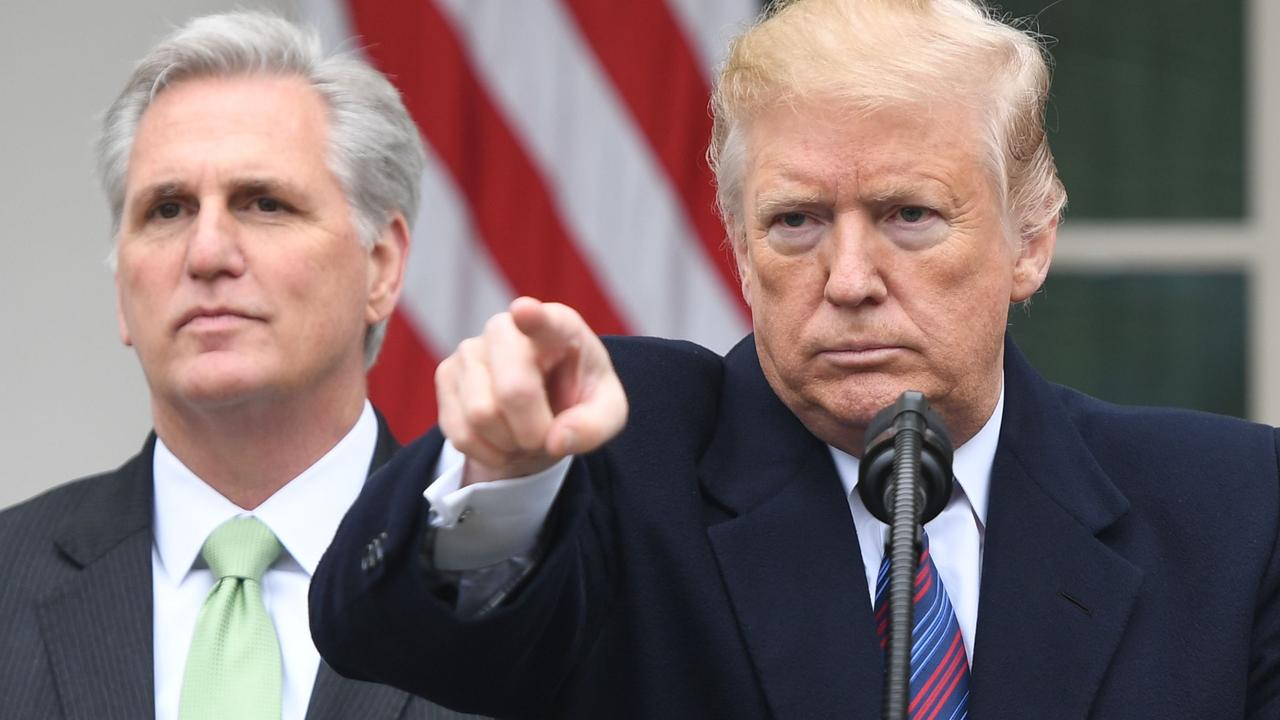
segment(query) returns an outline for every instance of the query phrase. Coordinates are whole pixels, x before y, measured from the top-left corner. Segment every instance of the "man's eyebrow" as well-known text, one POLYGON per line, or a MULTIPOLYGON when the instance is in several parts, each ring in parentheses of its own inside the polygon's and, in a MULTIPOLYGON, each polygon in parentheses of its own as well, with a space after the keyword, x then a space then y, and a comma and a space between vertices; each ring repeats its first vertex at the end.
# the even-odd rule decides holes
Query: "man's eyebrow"
POLYGON ((890 202, 917 199, 931 200, 935 202, 944 201, 954 204, 960 202, 954 190, 941 181, 930 178, 916 179, 899 179, 872 186, 866 193, 866 198, 874 202, 890 202))
POLYGON ((233 192, 256 191, 254 190, 267 192, 287 189, 288 185, 275 178, 258 176, 246 176, 242 177, 235 177, 230 180, 228 184, 231 188, 234 188, 233 192))
MULTIPOLYGON (((274 178, 257 176, 247 176, 231 179, 228 184, 231 196, 238 197, 261 194, 275 194, 292 195, 299 191, 296 185, 274 178)), ((161 181, 141 188, 132 195, 133 204, 149 204, 162 200, 180 197, 190 192, 187 186, 179 181, 161 181)))
POLYGON ((133 194, 134 203, 146 205, 158 200, 170 199, 181 196, 184 192, 184 187, 179 183, 171 181, 164 181, 145 186, 133 194))
POLYGON ((761 192, 756 196, 754 213, 759 216, 766 216, 774 214, 779 211, 820 204, 824 198, 823 193, 810 189, 781 189, 761 192))
POLYGON ((256 195, 274 195, 297 196, 300 192, 300 188, 296 185, 278 178, 257 176, 232 177, 228 183, 230 189, 229 194, 233 197, 240 197, 256 195))

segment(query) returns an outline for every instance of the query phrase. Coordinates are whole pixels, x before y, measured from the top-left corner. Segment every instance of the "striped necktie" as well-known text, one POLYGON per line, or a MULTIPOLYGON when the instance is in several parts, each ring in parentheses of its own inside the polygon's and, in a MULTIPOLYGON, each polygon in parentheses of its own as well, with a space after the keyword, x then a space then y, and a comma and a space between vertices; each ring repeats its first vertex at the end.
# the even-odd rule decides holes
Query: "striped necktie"
MULTIPOLYGON (((915 584, 911 661, 910 699, 907 716, 912 720, 961 720, 967 718, 967 706, 969 691, 969 665, 958 621, 929 551, 928 538, 925 534, 915 584)), ((876 588, 875 611, 876 630, 883 650, 888 643, 888 587, 890 561, 887 553, 879 571, 876 588)))

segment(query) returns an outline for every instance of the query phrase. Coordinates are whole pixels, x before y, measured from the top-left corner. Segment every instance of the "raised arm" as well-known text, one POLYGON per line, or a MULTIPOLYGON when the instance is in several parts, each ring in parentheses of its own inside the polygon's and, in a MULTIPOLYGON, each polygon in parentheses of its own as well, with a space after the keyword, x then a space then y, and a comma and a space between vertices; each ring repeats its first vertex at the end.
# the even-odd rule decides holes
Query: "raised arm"
POLYGON ((590 452, 619 433, 627 418, 627 400, 604 346, 576 311, 564 305, 522 297, 513 301, 508 311, 491 317, 480 336, 462 341, 456 352, 441 363, 436 373, 440 426, 445 436, 468 458, 462 485, 536 474, 566 455, 590 452))
POLYGON ((587 460, 577 460, 541 533, 544 551, 537 558, 537 569, 511 598, 483 615, 459 611, 456 574, 435 569, 435 548, 448 535, 467 535, 491 523, 478 508, 468 522, 437 528, 438 512, 423 492, 437 477, 445 434, 466 459, 461 494, 498 493, 525 481, 494 482, 536 474, 568 456, 589 453, 622 431, 629 405, 605 347, 573 309, 524 297, 487 322, 483 334, 465 341, 436 371, 441 426, 402 450, 366 484, 312 580, 310 607, 313 637, 324 658, 343 675, 395 685, 455 709, 494 715, 535 712, 548 704, 578 658, 609 597, 611 541, 600 523, 587 521, 594 495, 587 460))

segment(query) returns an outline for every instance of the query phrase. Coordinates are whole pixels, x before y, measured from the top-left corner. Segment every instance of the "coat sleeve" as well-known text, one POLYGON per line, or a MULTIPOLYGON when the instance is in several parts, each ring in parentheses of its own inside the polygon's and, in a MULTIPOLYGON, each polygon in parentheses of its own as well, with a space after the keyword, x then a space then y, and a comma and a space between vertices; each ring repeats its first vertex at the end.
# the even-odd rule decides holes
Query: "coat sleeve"
POLYGON ((498 607, 478 617, 466 617, 456 612, 451 583, 429 569, 423 553, 429 507, 421 493, 429 482, 444 440, 436 430, 402 450, 368 482, 341 525, 313 578, 310 594, 310 617, 313 637, 324 659, 338 672, 352 678, 386 683, 460 711, 491 715, 534 714, 549 706, 611 599, 612 542, 605 504, 591 501, 606 486, 591 479, 607 472, 603 457, 576 458, 542 533, 538 566, 523 584, 498 607))
POLYGON ((554 713, 611 616, 623 610, 619 589, 624 583, 622 525, 642 508, 620 508, 617 497, 626 480, 636 481, 634 467, 654 455, 686 464, 699 455, 714 426, 721 389, 721 357, 691 343, 644 338, 605 338, 632 407, 625 431, 598 451, 574 459, 538 540, 536 566, 500 604, 476 617, 457 612, 453 579, 432 570, 423 549, 429 546, 428 503, 422 493, 432 480, 444 440, 437 429, 402 450, 369 481, 345 518, 312 580, 310 600, 311 626, 317 648, 335 670, 350 677, 389 684, 458 710, 492 716, 546 716, 554 713))

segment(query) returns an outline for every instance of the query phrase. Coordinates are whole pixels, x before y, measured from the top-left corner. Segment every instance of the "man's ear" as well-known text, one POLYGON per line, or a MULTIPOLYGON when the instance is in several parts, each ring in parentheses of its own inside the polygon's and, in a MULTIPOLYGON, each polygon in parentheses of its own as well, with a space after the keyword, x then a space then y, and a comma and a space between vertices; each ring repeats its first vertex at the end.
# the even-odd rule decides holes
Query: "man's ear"
POLYGON ((396 213, 385 227, 369 251, 368 266, 368 296, 366 310, 366 323, 372 325, 388 317, 393 311, 401 292, 409 247, 409 232, 406 221, 402 214, 396 213))
POLYGON ((124 346, 132 346, 132 340, 130 335, 127 321, 123 310, 122 293, 118 269, 113 275, 116 291, 116 314, 117 318, 119 335, 124 346))
POLYGON ((749 308, 752 304, 752 290, 749 254, 744 229, 736 232, 730 231, 730 243, 732 247, 738 277, 743 298, 749 308))
POLYGON ((1041 287, 1048 273, 1056 243, 1056 235, 1059 221, 1055 218, 1046 229, 1036 234, 1023 239, 1020 253, 1013 267, 1013 278, 1010 302, 1015 303, 1027 300, 1041 287))

